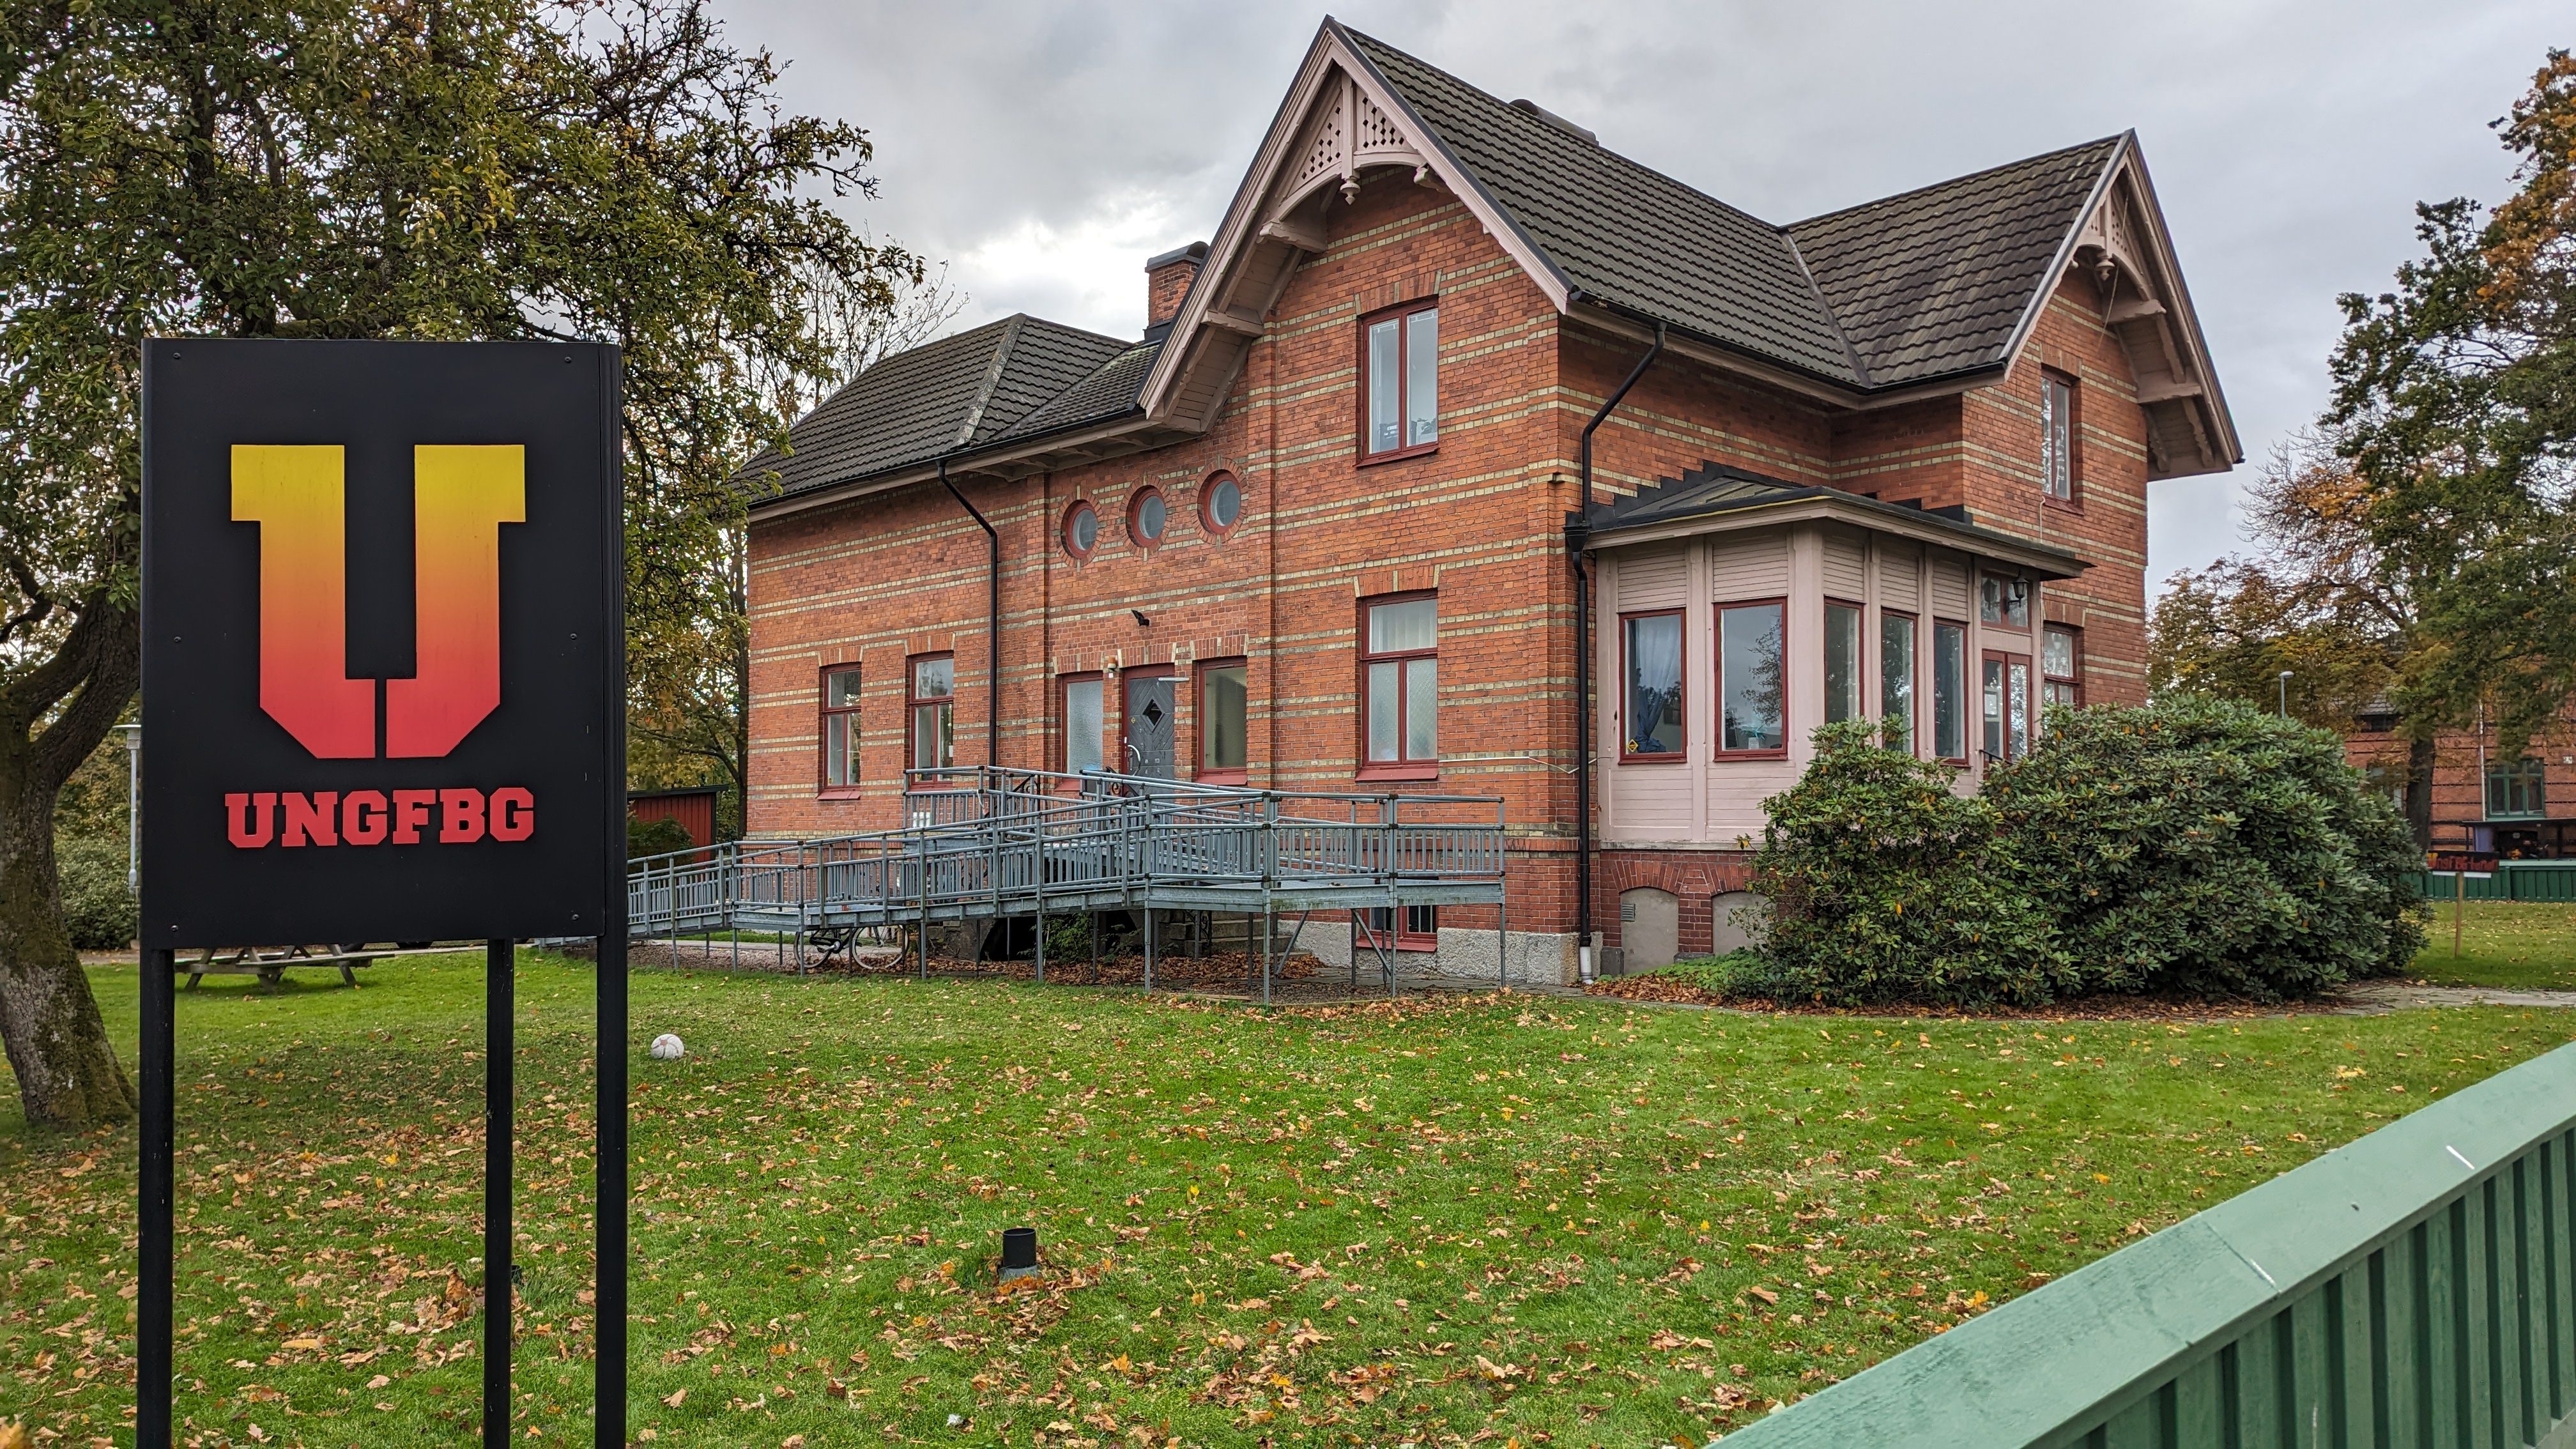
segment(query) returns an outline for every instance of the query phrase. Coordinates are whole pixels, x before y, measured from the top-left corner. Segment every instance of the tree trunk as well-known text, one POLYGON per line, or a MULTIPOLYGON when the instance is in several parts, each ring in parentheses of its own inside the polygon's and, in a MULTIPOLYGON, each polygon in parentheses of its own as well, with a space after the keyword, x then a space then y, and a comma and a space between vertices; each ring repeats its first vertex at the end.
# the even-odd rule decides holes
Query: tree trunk
POLYGON ((54 654, 0 689, 0 1043, 18 1080, 25 1117, 32 1124, 72 1128, 131 1117, 138 1102, 110 1043, 94 996, 63 922, 53 841, 54 811, 60 788, 123 711, 139 682, 139 621, 102 591, 88 598, 54 654))
POLYGON ((2419 848, 2430 849, 2431 839, 2434 771, 2436 762, 2436 746, 2433 737, 2427 736, 2409 740, 2404 799, 2405 815, 2419 848))
POLYGON ((87 977, 63 923, 52 835, 54 791, 26 789, 26 740, 0 740, 0 751, 21 757, 0 764, 0 1038, 18 1082, 25 1115, 29 1123, 72 1128, 131 1117, 137 1100, 113 1051, 87 977))

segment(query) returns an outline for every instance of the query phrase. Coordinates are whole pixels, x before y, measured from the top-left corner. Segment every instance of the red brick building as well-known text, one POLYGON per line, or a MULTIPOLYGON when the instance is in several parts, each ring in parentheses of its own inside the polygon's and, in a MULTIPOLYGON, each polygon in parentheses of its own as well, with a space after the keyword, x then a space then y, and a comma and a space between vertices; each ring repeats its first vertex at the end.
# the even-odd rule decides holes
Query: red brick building
MULTIPOLYGON (((1640 966, 1720 941, 1764 798, 1796 776, 1818 723, 1852 715, 1899 719, 1919 750, 1963 765, 2021 750, 2042 700, 2143 698, 2147 485, 2156 478, 2223 470, 2242 457, 2133 135, 2084 144, 1785 227, 1762 221, 1622 157, 1529 101, 1506 101, 1327 21, 1212 240, 1151 259, 1141 341, 1014 316, 885 360, 792 427, 792 448, 749 465, 769 489, 752 514, 753 834, 809 836, 898 826, 906 769, 950 764, 1115 769, 1281 788, 1492 793, 1508 801, 1511 923, 1568 973, 1585 918, 1640 966)), ((1407 920, 1408 946, 1476 930, 1491 953, 1491 909, 1407 920)))

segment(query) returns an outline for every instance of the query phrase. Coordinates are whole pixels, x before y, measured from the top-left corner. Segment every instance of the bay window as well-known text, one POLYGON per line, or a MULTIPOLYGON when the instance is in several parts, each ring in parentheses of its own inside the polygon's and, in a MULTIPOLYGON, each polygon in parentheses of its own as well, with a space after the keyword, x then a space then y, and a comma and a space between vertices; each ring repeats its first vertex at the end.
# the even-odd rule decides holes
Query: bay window
POLYGON ((1622 696, 1623 759, 1681 759, 1687 750, 1683 726, 1683 611, 1673 610, 1624 616, 1625 668, 1622 696))
POLYGON ((1719 752, 1740 754, 1783 752, 1786 748, 1784 600, 1723 605, 1718 610, 1718 705, 1720 717, 1719 752))
POLYGON ((1935 621, 1932 666, 1932 728, 1934 757, 1963 763, 1967 758, 1965 659, 1966 626, 1957 622, 1935 621))
POLYGON ((1887 747, 1913 753, 1915 746, 1915 676, 1916 620, 1907 614, 1882 611, 1879 647, 1880 672, 1880 715, 1883 740, 1887 747))
POLYGON ((1859 718, 1862 714, 1861 692, 1862 674, 1861 647, 1863 610, 1860 606, 1827 601, 1824 618, 1824 719, 1828 724, 1859 718))

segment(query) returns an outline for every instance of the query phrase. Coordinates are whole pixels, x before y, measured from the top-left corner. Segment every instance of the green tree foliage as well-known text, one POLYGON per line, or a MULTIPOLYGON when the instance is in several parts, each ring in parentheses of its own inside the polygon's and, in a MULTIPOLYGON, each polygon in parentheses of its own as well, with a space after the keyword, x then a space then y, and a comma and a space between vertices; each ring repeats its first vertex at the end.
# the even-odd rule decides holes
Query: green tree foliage
POLYGON ((2394 292, 2342 298, 2348 326, 2331 363, 2336 390, 2327 420, 2367 491, 2366 528, 2387 567, 2417 580, 2426 631, 2435 641, 2397 681, 2393 694, 2410 717, 2456 724, 2483 707, 2512 749, 2556 718, 2576 695, 2576 613, 2565 602, 2576 583, 2576 254, 2576 58, 2555 50, 2499 129, 2504 144, 2520 158, 2517 193, 2490 215, 2465 198, 2418 207, 2423 256, 2399 268, 2394 292))
POLYGON ((1769 820, 1752 884, 1771 909, 1759 951, 1736 981, 1737 989, 1757 995, 1854 1007, 1906 1000, 1959 1006, 2040 1005, 2077 986, 2073 966, 2054 941, 2045 912, 2022 894, 1986 801, 1956 792, 1952 769, 1879 744, 1869 721, 1847 721, 1815 731, 1816 757, 1793 787, 1763 802, 1769 820))
POLYGON ((2188 695, 2142 708, 2055 709, 2030 755, 1991 771, 1982 797, 1959 794, 1953 770, 1874 743, 1863 721, 1824 726, 1814 734, 1818 754, 1796 785, 1764 802, 1770 819, 1752 884, 1772 909, 1756 950, 1728 966, 1735 991, 1854 1007, 1901 1001, 1957 1006, 2036 1005, 2091 992, 2182 993, 2272 1001, 2403 968, 2424 942, 2407 876, 2421 864, 2394 806, 2344 763, 2339 736, 2232 702, 2188 695))
POLYGON ((687 849, 693 842, 687 827, 675 819, 667 817, 643 818, 630 816, 627 822, 627 847, 630 860, 687 849))
POLYGON ((2084 991, 2169 992, 2271 1001, 2405 968, 2425 942, 2408 877, 2422 862, 2394 805, 2346 764, 2341 736, 2235 702, 2187 696, 2140 708, 2058 709, 2033 752, 1990 773, 1984 791, 2022 891, 2053 923, 2057 944, 2077 962, 2084 991))
POLYGON ((152 334, 298 338, 603 339, 623 345, 630 607, 644 636, 702 616, 709 574, 721 579, 742 497, 728 486, 733 461, 776 434, 798 398, 844 365, 810 307, 818 283, 864 308, 921 275, 911 257, 870 244, 831 209, 831 197, 866 187, 867 138, 853 126, 780 112, 771 58, 731 47, 695 0, 0 0, 0 748, 0 1025, 30 1120, 68 1125, 125 1114, 131 1103, 59 914, 51 816, 59 789, 128 704, 136 681, 137 374, 141 339, 152 334))
POLYGON ((2418 842, 2429 838, 2434 745, 2438 731, 2457 722, 2444 700, 2402 687, 2434 667, 2444 654, 2442 641, 2427 629, 2418 602, 2426 588, 2403 557, 2390 558, 2373 545, 2370 487, 2326 438, 2309 433, 2278 450, 2246 495, 2249 553, 2173 578, 2151 616, 2149 686, 2157 697, 2189 691, 2276 711, 2285 697, 2291 716, 2321 727, 2350 732, 2364 716, 2394 717, 2397 752, 2375 767, 2402 784, 2418 842))

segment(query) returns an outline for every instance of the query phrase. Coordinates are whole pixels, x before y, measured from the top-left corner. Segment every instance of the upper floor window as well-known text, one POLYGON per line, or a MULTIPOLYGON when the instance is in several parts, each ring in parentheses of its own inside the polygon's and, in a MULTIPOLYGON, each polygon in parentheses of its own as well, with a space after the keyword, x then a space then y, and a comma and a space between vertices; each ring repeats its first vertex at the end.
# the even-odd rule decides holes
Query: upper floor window
POLYGON ((1229 532, 1242 515, 1243 499, 1241 485, 1231 473, 1220 472, 1213 475, 1201 485, 1200 496, 1202 524, 1210 534, 1221 536, 1229 532))
POLYGON ((1088 559, 1097 545, 1101 527, 1098 513, 1088 501, 1076 501, 1065 513, 1062 531, 1062 542, 1066 552, 1077 559, 1088 559))
POLYGON ((954 764, 954 657, 940 655, 913 659, 909 665, 907 706, 909 723, 911 768, 923 770, 947 768, 954 764))
POLYGON ((2042 373, 2042 472, 2044 489, 2048 497, 2063 502, 2074 502, 2076 478, 2076 384, 2070 379, 2052 372, 2042 373))
POLYGON ((1623 757, 1628 759, 1679 758, 1685 754, 1684 717, 1683 612, 1675 610, 1627 616, 1624 621, 1625 663, 1623 757))
POLYGON ((2491 762, 2486 769, 2486 816, 2491 819, 2512 818, 2539 818, 2546 815, 2544 762, 2535 758, 2523 758, 2508 762, 2491 762))
POLYGON ((1365 609, 1365 651, 1363 657, 1365 762, 1369 766, 1437 765, 1437 614, 1435 597, 1422 596, 1367 605, 1365 609))
POLYGON ((2081 652, 2080 633, 2076 630, 2051 626, 2043 631, 2041 643, 2042 704, 2074 707, 2081 705, 2081 652))
POLYGON ((826 668, 822 677, 821 719, 822 733, 822 785, 827 788, 852 786, 859 783, 860 741, 860 670, 855 667, 826 668))
POLYGON ((1132 540, 1149 547, 1161 541, 1168 521, 1168 507, 1159 490, 1148 487, 1139 491, 1131 500, 1129 512, 1129 532, 1132 540))
POLYGON ((1366 462, 1432 448, 1438 439, 1438 311, 1435 303, 1422 302, 1398 312, 1373 318, 1363 323, 1362 374, 1363 413, 1362 454, 1366 462))

